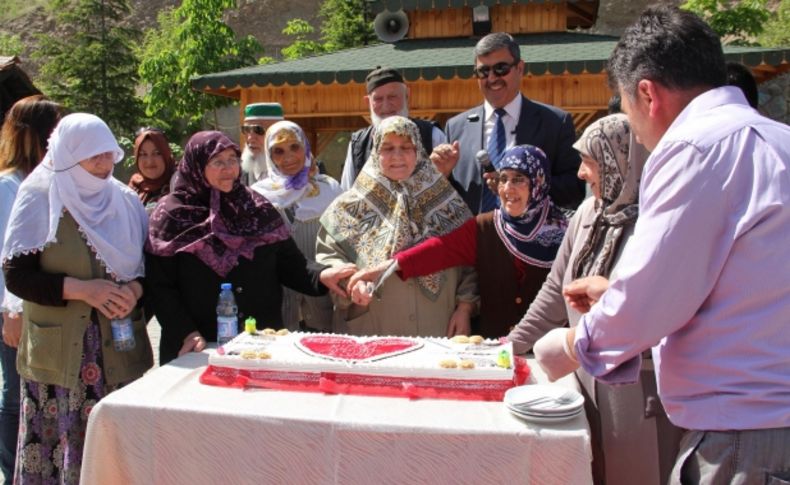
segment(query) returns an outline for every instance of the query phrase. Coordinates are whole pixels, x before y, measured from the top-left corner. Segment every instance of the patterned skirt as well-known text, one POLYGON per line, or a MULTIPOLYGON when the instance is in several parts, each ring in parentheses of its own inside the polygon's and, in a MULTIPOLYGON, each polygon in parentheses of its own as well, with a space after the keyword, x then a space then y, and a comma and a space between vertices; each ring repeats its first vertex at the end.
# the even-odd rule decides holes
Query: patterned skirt
POLYGON ((73 389, 21 379, 20 422, 14 483, 18 485, 35 484, 79 484, 84 443, 89 414, 96 403, 110 392, 120 386, 106 386, 103 373, 100 334, 98 324, 93 320, 83 336, 83 353, 78 385, 73 389))

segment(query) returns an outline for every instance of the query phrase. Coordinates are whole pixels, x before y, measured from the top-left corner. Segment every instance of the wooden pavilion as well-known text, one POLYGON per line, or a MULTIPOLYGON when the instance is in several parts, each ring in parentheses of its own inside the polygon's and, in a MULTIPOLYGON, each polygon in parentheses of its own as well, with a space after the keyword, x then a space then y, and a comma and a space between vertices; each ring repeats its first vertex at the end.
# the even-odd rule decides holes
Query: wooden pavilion
MULTIPOLYGON (((487 13, 491 31, 505 31, 513 34, 520 46, 526 69, 521 84, 522 92, 530 98, 557 106, 571 113, 578 132, 605 113, 611 94, 606 84, 605 64, 617 41, 616 37, 585 34, 577 30, 591 27, 596 22, 598 0, 375 0, 369 4, 372 14, 382 17, 397 14, 408 18, 408 27, 402 40, 341 51, 335 53, 199 76, 193 79, 193 89, 240 100, 240 117, 249 102, 276 101, 282 104, 286 117, 300 124, 308 135, 315 153, 320 154, 339 133, 353 131, 369 124, 368 108, 364 100, 366 74, 378 65, 385 65, 401 70, 410 88, 410 115, 433 120, 443 126, 448 118, 482 102, 476 79, 472 76, 473 48, 479 37, 481 23, 473 21, 473 13, 487 13)), ((760 82, 790 69, 790 49, 726 47, 727 60, 736 60, 750 66, 760 82)))

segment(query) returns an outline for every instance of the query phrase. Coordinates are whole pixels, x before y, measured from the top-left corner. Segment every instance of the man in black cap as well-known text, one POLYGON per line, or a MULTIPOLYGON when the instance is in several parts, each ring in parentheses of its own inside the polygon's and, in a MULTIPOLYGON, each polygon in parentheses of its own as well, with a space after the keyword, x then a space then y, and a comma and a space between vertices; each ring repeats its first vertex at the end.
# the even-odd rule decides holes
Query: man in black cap
MULTIPOLYGON (((409 91, 400 73, 395 69, 379 66, 368 74, 366 78, 366 89, 368 94, 364 98, 369 105, 372 126, 355 131, 351 137, 341 179, 341 187, 347 190, 352 186, 358 174, 364 165, 370 153, 374 130, 382 120, 395 115, 408 117, 408 99, 409 91)), ((438 126, 431 122, 412 118, 419 130, 423 146, 427 154, 431 154, 433 147, 446 142, 447 138, 438 126)))

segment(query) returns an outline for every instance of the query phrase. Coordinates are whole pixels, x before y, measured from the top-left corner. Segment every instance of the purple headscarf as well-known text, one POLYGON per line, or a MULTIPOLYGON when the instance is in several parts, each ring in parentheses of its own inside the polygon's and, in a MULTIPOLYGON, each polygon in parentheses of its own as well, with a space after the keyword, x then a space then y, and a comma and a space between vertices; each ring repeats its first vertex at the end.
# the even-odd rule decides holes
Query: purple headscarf
POLYGON ((497 164, 497 170, 510 169, 520 172, 528 177, 530 185, 530 197, 528 205, 524 213, 515 217, 500 209, 495 209, 494 221, 498 235, 512 255, 524 262, 539 267, 550 268, 555 258, 567 227, 567 219, 549 198, 550 178, 549 162, 545 154, 540 148, 530 145, 518 145, 507 150, 497 164))
POLYGON ((289 233, 277 210, 262 196, 243 186, 237 178, 230 192, 224 193, 210 186, 204 175, 204 170, 210 159, 230 147, 239 155, 239 147, 219 131, 202 131, 192 136, 186 145, 184 156, 177 167, 172 192, 161 199, 151 216, 149 235, 146 246, 146 251, 159 256, 171 256, 179 252, 192 253, 221 276, 227 275, 237 264, 240 255, 251 260, 256 247, 288 239, 289 233))

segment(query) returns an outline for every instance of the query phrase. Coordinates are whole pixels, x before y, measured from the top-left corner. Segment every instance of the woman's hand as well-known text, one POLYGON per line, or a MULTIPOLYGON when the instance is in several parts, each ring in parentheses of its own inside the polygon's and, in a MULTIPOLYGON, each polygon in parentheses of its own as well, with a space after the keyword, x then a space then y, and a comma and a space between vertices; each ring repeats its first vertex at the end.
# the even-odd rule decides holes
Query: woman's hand
POLYGON ((184 338, 182 346, 178 353, 179 357, 186 354, 190 352, 200 352, 205 349, 206 345, 206 340, 198 331, 194 331, 188 335, 184 338))
POLYGON ((321 283, 334 293, 343 298, 347 298, 347 294, 340 284, 340 280, 350 277, 357 271, 357 267, 352 263, 347 263, 340 266, 325 268, 320 274, 320 279, 321 283))
POLYGON ((351 299, 354 304, 361 306, 368 306, 372 300, 373 296, 372 289, 372 283, 360 280, 356 282, 353 288, 351 288, 350 293, 351 299))
POLYGON ((447 329, 447 337, 449 338, 458 335, 469 335, 471 331, 471 316, 474 309, 474 304, 469 302, 459 302, 450 319, 447 329))
POLYGON ((3 312, 3 322, 2 337, 5 344, 10 347, 17 348, 21 339, 22 319, 22 313, 17 313, 3 312))
POLYGON ((591 276, 578 279, 570 283, 563 288, 563 294, 569 306, 580 313, 587 313, 590 309, 601 297, 608 288, 609 283, 607 278, 600 276, 591 276))
POLYGON ((80 300, 85 302, 102 313, 106 317, 110 319, 123 317, 129 314, 136 304, 137 300, 134 290, 128 285, 119 285, 111 281, 102 279, 82 280, 67 276, 64 281, 63 298, 70 300, 80 300))
POLYGON ((353 288, 359 281, 375 283, 380 277, 383 272, 393 263, 393 259, 388 259, 376 265, 359 270, 351 276, 347 286, 347 290, 350 294, 353 288))

